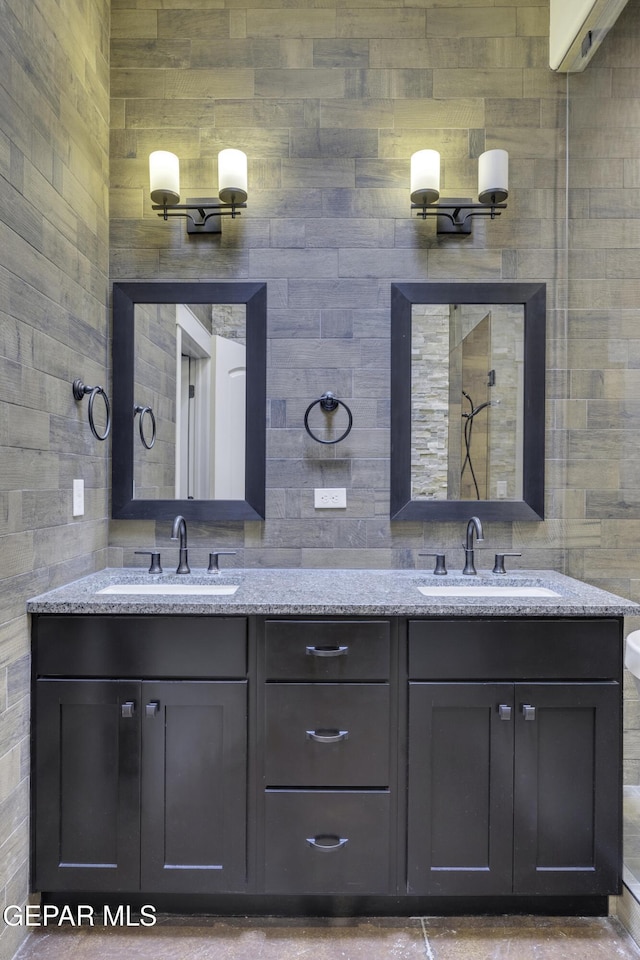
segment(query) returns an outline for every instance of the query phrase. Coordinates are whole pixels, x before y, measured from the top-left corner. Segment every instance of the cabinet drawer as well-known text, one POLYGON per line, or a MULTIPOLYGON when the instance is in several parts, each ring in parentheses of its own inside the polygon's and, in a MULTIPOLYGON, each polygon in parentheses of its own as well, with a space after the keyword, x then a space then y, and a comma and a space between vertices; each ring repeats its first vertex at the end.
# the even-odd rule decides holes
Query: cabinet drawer
POLYGON ((389 678, 390 662, 390 626, 388 621, 268 620, 265 624, 265 642, 266 674, 268 679, 297 680, 383 680, 389 678))
POLYGON ((247 652, 247 618, 161 616, 46 616, 34 617, 35 658, 36 670, 38 676, 118 677, 123 678, 240 678, 246 676, 247 652))
POLYGON ((385 684, 313 684, 271 683, 266 687, 266 744, 265 775, 267 784, 287 786, 355 786, 386 787, 389 782, 389 687, 385 684))
POLYGON ((391 892, 389 879, 391 830, 388 793, 324 791, 302 792, 267 791, 266 798, 265 886, 268 893, 295 894, 383 894, 391 892))
POLYGON ((409 622, 409 676, 413 679, 484 679, 488 680, 549 679, 618 679, 621 671, 622 643, 621 627, 616 620, 591 620, 551 619, 531 620, 505 619, 414 620, 409 622))

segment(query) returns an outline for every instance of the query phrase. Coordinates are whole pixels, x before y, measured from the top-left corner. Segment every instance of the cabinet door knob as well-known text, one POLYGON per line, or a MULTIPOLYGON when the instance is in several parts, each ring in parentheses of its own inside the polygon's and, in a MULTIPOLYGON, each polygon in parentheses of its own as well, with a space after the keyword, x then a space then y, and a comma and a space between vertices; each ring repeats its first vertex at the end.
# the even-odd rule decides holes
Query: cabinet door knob
POLYGON ((312 740, 319 743, 335 743, 348 739, 348 730, 306 730, 306 739, 312 740))
POLYGON ((327 647, 319 646, 307 646, 306 651, 307 655, 318 657, 333 657, 346 656, 348 653, 348 646, 327 647))
POLYGON ((307 838, 307 843, 313 848, 321 852, 333 852, 338 850, 345 846, 349 838, 340 838, 336 835, 319 835, 313 838, 307 838))
POLYGON ((149 718, 153 718, 159 711, 160 706, 159 701, 151 701, 145 705, 145 715, 149 718))
POLYGON ((121 717, 125 719, 133 718, 135 711, 135 701, 127 701, 121 704, 121 717))
POLYGON ((536 718, 536 707, 528 704, 522 704, 522 712, 524 716, 525 721, 534 721, 536 718))
POLYGON ((503 721, 510 721, 512 714, 512 706, 504 704, 500 704, 498 709, 499 715, 499 719, 503 721))

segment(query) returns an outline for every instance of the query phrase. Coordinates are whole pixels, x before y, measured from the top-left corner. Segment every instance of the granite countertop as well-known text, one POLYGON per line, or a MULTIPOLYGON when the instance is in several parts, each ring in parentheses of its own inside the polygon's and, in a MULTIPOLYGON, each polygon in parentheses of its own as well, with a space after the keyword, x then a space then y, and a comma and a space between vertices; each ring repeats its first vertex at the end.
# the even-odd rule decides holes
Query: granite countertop
POLYGON ((228 568, 218 575, 212 575, 201 569, 179 576, 174 573, 152 575, 140 568, 108 568, 33 598, 26 603, 28 612, 34 614, 313 615, 403 616, 574 617, 640 616, 640 605, 556 572, 543 570, 521 571, 500 576, 481 570, 476 577, 453 574, 438 577, 425 570, 228 568), (157 594, 99 592, 120 585, 130 589, 155 585, 181 590, 203 586, 231 587, 237 585, 238 589, 231 595, 205 595, 197 593, 157 594), (423 596, 418 587, 448 591, 450 595, 423 596), (517 593, 531 593, 541 588, 553 593, 540 596, 524 596, 517 593), (475 592, 474 596, 458 595, 459 588, 466 593, 475 592))

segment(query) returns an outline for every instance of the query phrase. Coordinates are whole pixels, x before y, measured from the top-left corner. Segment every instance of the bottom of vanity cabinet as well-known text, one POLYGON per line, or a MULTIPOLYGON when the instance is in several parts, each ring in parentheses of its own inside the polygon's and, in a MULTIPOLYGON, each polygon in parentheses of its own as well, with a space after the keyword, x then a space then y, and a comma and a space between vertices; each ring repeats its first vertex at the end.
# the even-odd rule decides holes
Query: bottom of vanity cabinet
POLYGON ((391 840, 390 797, 387 791, 267 791, 265 798, 265 891, 271 894, 290 894, 368 895, 390 893, 391 840))
POLYGON ((93 907, 96 918, 103 916, 105 904, 110 908, 112 917, 120 906, 135 914, 143 907, 153 906, 158 914, 184 916, 198 914, 215 918, 232 917, 259 917, 332 918, 381 917, 482 916, 527 915, 547 917, 608 917, 610 900, 605 896, 596 897, 574 896, 433 897, 398 895, 344 895, 216 894, 212 895, 139 893, 135 894, 90 894, 76 891, 60 893, 44 891, 41 895, 41 904, 75 907, 80 904, 93 907))

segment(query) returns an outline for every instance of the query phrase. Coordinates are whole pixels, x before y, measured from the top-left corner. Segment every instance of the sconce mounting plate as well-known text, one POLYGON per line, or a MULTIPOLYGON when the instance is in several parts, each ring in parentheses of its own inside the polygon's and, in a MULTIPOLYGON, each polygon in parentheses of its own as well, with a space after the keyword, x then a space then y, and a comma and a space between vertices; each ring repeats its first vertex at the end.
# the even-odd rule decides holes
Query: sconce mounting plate
POLYGON ((451 215, 443 214, 438 214, 436 222, 436 233, 442 235, 448 234, 463 235, 472 235, 472 219, 469 217, 463 219, 464 215, 460 216, 460 212, 455 205, 468 206, 473 203, 470 198, 446 198, 441 202, 451 208, 451 215))
MULTIPOLYGON (((203 210, 201 216, 203 222, 196 222, 191 216, 187 220, 187 234, 221 234, 222 230, 222 217, 213 215, 206 218, 203 210)), ((220 205, 216 201, 209 198, 187 198, 186 205, 197 209, 201 204, 209 210, 220 205)))

